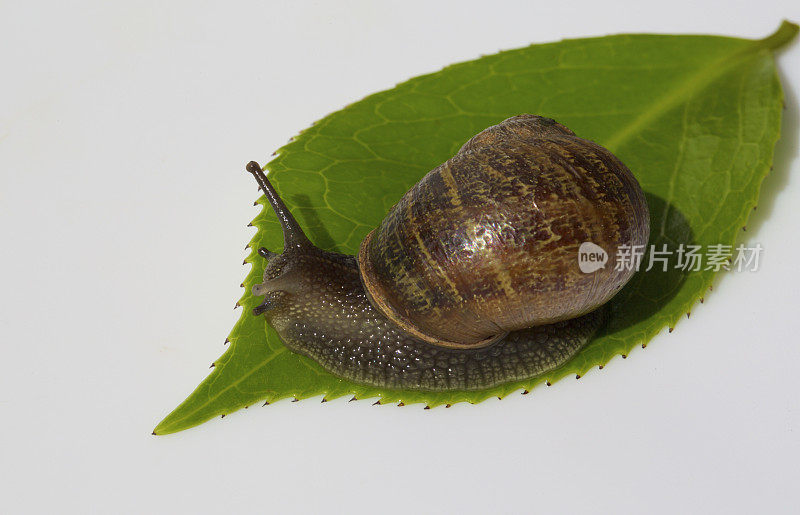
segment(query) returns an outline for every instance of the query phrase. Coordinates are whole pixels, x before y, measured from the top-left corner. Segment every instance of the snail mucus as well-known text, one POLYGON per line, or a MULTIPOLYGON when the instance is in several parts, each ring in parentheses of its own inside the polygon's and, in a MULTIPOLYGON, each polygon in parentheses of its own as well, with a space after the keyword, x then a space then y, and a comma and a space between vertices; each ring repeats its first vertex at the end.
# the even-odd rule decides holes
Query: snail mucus
POLYGON ((606 266, 588 274, 580 271, 577 251, 584 241, 603 247, 612 261, 621 245, 645 245, 649 236, 649 215, 645 197, 633 174, 608 150, 575 134, 550 118, 521 114, 486 129, 467 141, 453 157, 427 174, 392 207, 379 226, 366 236, 356 257, 320 250, 309 241, 256 162, 247 164, 276 213, 285 237, 281 255, 260 247, 258 254, 267 260, 262 283, 253 286, 253 295, 265 298, 252 312, 265 318, 290 350, 310 357, 332 374, 358 383, 387 388, 432 391, 481 389, 546 373, 569 361, 592 337, 608 317, 604 306, 633 275, 633 269, 606 266))

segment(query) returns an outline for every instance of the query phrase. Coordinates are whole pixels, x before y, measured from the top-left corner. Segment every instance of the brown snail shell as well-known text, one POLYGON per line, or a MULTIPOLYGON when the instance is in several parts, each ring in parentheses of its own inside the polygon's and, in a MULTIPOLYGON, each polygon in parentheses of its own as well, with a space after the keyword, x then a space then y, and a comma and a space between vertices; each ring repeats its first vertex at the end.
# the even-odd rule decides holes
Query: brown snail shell
POLYGON ((435 345, 459 348, 482 347, 501 339, 510 331, 576 318, 607 302, 630 278, 635 270, 612 266, 619 246, 646 245, 649 235, 649 215, 644 194, 631 172, 609 150, 576 136, 571 130, 549 118, 521 114, 484 130, 468 141, 453 157, 427 174, 394 205, 379 226, 363 240, 358 257, 362 281, 373 306, 409 334, 435 345), (608 265, 588 275, 580 271, 577 252, 582 242, 592 242, 608 252, 608 265))

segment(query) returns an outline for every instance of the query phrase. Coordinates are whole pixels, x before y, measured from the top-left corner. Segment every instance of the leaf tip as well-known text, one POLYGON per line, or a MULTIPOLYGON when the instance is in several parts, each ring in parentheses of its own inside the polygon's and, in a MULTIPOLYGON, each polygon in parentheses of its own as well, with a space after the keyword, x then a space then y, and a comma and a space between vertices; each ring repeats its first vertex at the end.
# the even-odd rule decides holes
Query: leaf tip
POLYGON ((771 49, 777 49, 792 41, 797 35, 800 30, 800 26, 788 20, 783 20, 781 24, 774 33, 761 40, 764 46, 771 49))

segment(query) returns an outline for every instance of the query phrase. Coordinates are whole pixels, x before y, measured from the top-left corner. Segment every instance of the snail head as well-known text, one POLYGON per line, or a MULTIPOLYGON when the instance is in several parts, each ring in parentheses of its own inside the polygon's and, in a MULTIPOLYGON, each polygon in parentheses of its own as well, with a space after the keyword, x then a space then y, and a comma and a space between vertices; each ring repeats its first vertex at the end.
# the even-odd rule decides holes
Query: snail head
POLYGON ((258 249, 258 254, 267 260, 264 275, 264 282, 253 286, 253 295, 265 297, 264 302, 253 310, 255 315, 260 315, 277 306, 284 294, 293 292, 301 281, 298 280, 301 275, 307 272, 302 265, 304 256, 315 253, 319 250, 311 243, 264 173, 260 165, 256 161, 251 161, 246 165, 246 170, 253 175, 270 203, 281 225, 284 238, 284 248, 282 254, 275 253, 263 247, 258 249))

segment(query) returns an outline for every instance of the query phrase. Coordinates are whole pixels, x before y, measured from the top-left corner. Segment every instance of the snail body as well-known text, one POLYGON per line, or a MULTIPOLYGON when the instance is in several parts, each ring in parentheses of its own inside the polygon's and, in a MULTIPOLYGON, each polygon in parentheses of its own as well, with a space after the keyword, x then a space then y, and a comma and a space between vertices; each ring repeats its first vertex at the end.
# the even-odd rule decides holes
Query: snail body
POLYGON ((583 241, 594 242, 613 256, 620 245, 645 245, 649 235, 649 217, 643 192, 629 170, 611 153, 552 120, 537 116, 519 115, 487 129, 470 139, 452 158, 427 174, 394 205, 378 228, 365 237, 357 257, 324 251, 312 245, 255 162, 248 164, 278 216, 284 232, 284 252, 278 255, 262 248, 258 253, 267 260, 263 283, 254 286, 253 293, 265 299, 253 312, 264 315, 290 350, 309 356, 336 376, 379 387, 435 391, 480 389, 545 373, 568 361, 588 342, 605 320, 604 304, 629 280, 634 271, 607 267, 583 274, 578 267, 578 249, 583 241))

